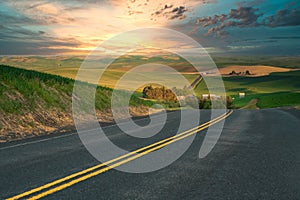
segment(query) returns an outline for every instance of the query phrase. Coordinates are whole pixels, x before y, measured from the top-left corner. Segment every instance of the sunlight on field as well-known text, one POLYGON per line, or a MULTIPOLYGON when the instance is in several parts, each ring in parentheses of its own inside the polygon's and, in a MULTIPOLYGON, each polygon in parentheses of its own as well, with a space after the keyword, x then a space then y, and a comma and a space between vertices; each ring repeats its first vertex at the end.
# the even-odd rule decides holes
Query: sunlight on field
MULTIPOLYGON (((84 60, 83 58, 73 57, 62 57, 56 56, 58 57, 6 57, 0 58, 1 63, 3 64, 36 71, 57 75, 68 78, 75 79, 77 75, 79 69, 84 60)), ((89 79, 88 75, 98 73, 103 73, 101 78, 99 81, 99 85, 108 87, 113 88, 119 79, 129 70, 134 66, 138 66, 144 62, 144 58, 140 56, 133 56, 129 57, 123 57, 114 62, 107 70, 100 69, 95 66, 91 67, 91 69, 83 69, 83 74, 87 75, 83 77, 84 81, 91 82, 95 81, 89 79)), ((158 58, 154 57, 147 61, 152 62, 161 62, 171 66, 178 71, 183 72, 183 76, 191 83, 198 76, 192 73, 186 73, 192 69, 190 65, 186 64, 184 60, 175 59, 172 57, 168 57, 164 56, 166 57, 158 58)), ((127 84, 138 84, 138 82, 143 81, 148 77, 152 76, 153 77, 157 76, 155 71, 146 68, 144 73, 136 73, 135 80, 127 84)), ((174 80, 174 74, 169 74, 171 75, 165 77, 165 82, 169 82, 174 80)), ((123 83, 124 86, 123 89, 126 89, 126 83, 123 83)), ((173 83, 176 88, 176 81, 173 83)), ((98 61, 101 62, 101 59, 98 61)))
MULTIPOLYGON (((240 92, 246 93, 246 99, 235 99, 234 104, 238 107, 246 106, 252 99, 258 99, 257 106, 266 107, 281 105, 287 105, 298 104, 293 99, 298 99, 299 91, 300 72, 296 69, 292 69, 285 67, 278 67, 263 65, 249 66, 251 65, 240 65, 233 58, 233 62, 238 64, 231 64, 223 58, 223 67, 218 68, 222 75, 227 95, 236 98, 240 92), (231 76, 227 75, 233 71, 237 72, 245 72, 247 69, 252 74, 248 76, 240 75, 231 76), (269 100, 273 98, 281 98, 282 102, 276 102, 276 100, 269 100), (291 99, 283 98, 290 95, 291 99), (267 95, 273 93, 275 95, 267 95)), ((84 59, 80 57, 68 57, 64 56, 50 57, 23 57, 4 57, 0 58, 2 64, 43 72, 73 79, 75 79, 79 69, 84 59)), ((145 62, 145 58, 138 56, 126 56, 115 61, 107 70, 99 69, 96 64, 89 69, 82 70, 87 75, 82 77, 84 81, 93 82, 95 80, 89 80, 89 74, 103 73, 98 85, 114 88, 116 84, 128 71, 145 62)), ((198 76, 184 60, 176 59, 168 57, 154 57, 146 59, 152 62, 163 63, 167 65, 171 65, 175 70, 179 71, 188 82, 192 83, 198 76)), ((124 81, 119 85, 118 89, 128 89, 128 85, 138 85, 151 76, 153 80, 161 75, 154 70, 145 68, 143 72, 131 72, 134 78, 124 81)), ((205 83, 205 80, 213 82, 215 76, 214 72, 210 72, 205 75, 205 79, 195 88, 195 93, 200 97, 204 94, 208 94, 209 92, 205 83)), ((164 77, 164 81, 170 83, 175 87, 183 87, 176 80, 175 75, 171 73, 164 77)), ((212 90, 217 94, 219 89, 221 90, 220 86, 212 86, 212 90)), ((217 58, 217 64, 222 63, 222 59, 217 58)), ((278 59, 273 59, 273 62, 283 63, 278 59)), ((142 86, 135 91, 141 92, 143 88, 142 86)), ((291 66, 295 60, 292 59, 293 62, 286 62, 291 66)), ((240 63, 244 60, 247 63, 245 59, 239 59, 240 63)))
POLYGON ((254 66, 248 66, 232 65, 234 66, 229 66, 222 68, 219 69, 219 70, 222 75, 227 76, 233 71, 234 71, 237 73, 242 72, 242 73, 248 70, 250 73, 249 77, 250 76, 265 76, 271 74, 269 73, 278 72, 287 72, 292 70, 293 69, 279 67, 267 66, 262 65, 254 66))

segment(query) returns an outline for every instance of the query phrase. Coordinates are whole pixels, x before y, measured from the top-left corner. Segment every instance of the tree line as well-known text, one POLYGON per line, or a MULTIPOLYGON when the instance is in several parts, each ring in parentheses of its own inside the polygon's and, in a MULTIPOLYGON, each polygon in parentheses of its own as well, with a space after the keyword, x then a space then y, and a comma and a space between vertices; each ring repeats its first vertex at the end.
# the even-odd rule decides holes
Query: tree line
POLYGON ((175 87, 171 89, 169 89, 163 86, 159 87, 154 87, 150 85, 143 88, 143 97, 149 99, 153 99, 163 101, 167 103, 180 103, 177 105, 184 106, 189 106, 195 108, 203 109, 220 108, 232 108, 232 99, 230 96, 224 97, 220 97, 220 99, 213 99, 209 96, 206 98, 201 97, 201 98, 197 97, 193 95, 192 94, 191 90, 187 90, 187 88, 181 89, 179 89, 175 87))

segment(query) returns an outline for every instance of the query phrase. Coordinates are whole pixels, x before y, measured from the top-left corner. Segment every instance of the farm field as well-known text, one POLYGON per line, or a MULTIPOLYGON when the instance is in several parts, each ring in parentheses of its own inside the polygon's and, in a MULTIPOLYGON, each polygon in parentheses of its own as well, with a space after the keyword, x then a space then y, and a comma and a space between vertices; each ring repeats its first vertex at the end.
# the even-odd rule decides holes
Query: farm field
MULTIPOLYGON (((257 107, 264 108, 286 106, 295 106, 299 105, 300 71, 298 71, 299 67, 297 63, 298 57, 266 58, 260 58, 255 62, 252 60, 255 58, 236 57, 231 59, 225 57, 214 59, 219 67, 220 72, 223 76, 226 93, 234 98, 233 104, 237 109, 246 106, 252 99, 258 99, 257 107), (237 72, 242 72, 249 70, 252 75, 247 77, 243 76, 227 76, 233 70, 237 72), (237 98, 240 92, 246 93, 246 98, 242 99, 237 98), (276 64, 281 67, 274 66, 270 64, 276 64), (260 65, 252 65, 251 62, 256 64, 260 65), (283 65, 286 60, 286 66, 283 65), (265 63, 270 65, 261 65, 265 63)), ((26 69, 57 75, 68 78, 75 79, 77 73, 80 66, 84 59, 83 57, 78 57, 58 56, 56 57, 4 57, 0 58, 1 63, 26 69)), ((113 88, 117 82, 124 74, 128 70, 134 66, 142 64, 145 59, 141 56, 134 56, 130 57, 125 57, 118 60, 112 64, 109 69, 104 72, 99 82, 101 86, 113 88), (130 60, 131 65, 127 65, 130 60)), ((173 67, 181 72, 186 79, 191 83, 197 78, 197 74, 186 68, 181 66, 187 66, 183 60, 167 57, 153 57, 150 61, 155 62, 172 63, 173 67)), ((155 77, 155 72, 151 71, 136 73, 137 79, 124 83, 120 87, 126 90, 126 84, 134 85, 142 81, 148 77, 155 77)), ((201 82, 195 89, 196 94, 200 96, 208 93, 205 82, 201 82)), ((167 76, 165 82, 174 80, 173 75, 167 76)), ((207 79, 214 79, 213 74, 208 74, 207 79)), ((93 68, 85 70, 94 70, 104 71, 101 69, 97 69, 93 68)), ((142 88, 137 91, 141 92, 142 88)))
MULTIPOLYGON (((226 93, 234 98, 233 103, 236 108, 240 108, 245 106, 253 99, 258 99, 257 107, 262 108, 267 108, 289 106, 300 106, 300 71, 296 70, 298 71, 280 72, 272 73, 268 76, 252 77, 241 77, 237 76, 233 77, 223 77, 224 84, 226 89, 226 93), (246 93, 246 97, 240 99, 238 96, 239 93, 246 93)), ((207 94, 208 90, 204 82, 201 82, 196 89, 196 93, 200 96, 203 94, 207 94)), ((213 79, 215 77, 206 77, 209 79, 213 79)))
POLYGON ((255 66, 247 65, 249 66, 231 65, 233 66, 229 66, 223 67, 219 69, 219 73, 223 76, 233 76, 229 74, 233 73, 231 72, 240 73, 245 73, 247 70, 250 74, 246 76, 250 77, 268 76, 270 73, 279 72, 286 72, 290 71, 295 70, 295 69, 279 67, 270 66, 260 65, 255 66))
MULTIPOLYGON (((79 69, 85 58, 77 57, 55 56, 57 57, 0 57, 0 64, 12 66, 20 68, 42 72, 50 74, 57 75, 68 78, 75 79, 79 69)), ((103 86, 113 88, 118 80, 123 76, 125 72, 135 66, 143 64, 145 62, 145 58, 142 56, 133 56, 118 59, 110 65, 108 69, 104 70, 98 67, 97 64, 89 69, 85 69, 87 73, 96 71, 100 72, 104 72, 100 80, 99 79, 99 84, 103 86)), ((175 69, 181 72, 185 72, 189 71, 191 67, 187 64, 185 60, 177 60, 180 58, 174 57, 151 57, 153 58, 148 58, 147 62, 157 62, 164 63, 170 65, 175 69)), ((155 76, 156 71, 144 71, 146 72, 137 73, 137 77, 141 77, 142 81, 145 73, 147 77, 155 76)), ((188 81, 192 82, 197 76, 192 73, 190 74, 184 74, 188 81)), ((166 78, 170 80, 174 79, 173 74, 166 78)), ((101 64, 101 59, 99 59, 94 62, 96 63, 99 61, 101 64)))

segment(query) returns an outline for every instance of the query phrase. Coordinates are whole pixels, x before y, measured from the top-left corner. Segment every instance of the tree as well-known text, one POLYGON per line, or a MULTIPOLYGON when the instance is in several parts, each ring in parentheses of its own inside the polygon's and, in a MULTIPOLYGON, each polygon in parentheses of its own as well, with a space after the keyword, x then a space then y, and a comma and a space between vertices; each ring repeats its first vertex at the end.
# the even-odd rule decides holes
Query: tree
POLYGON ((234 70, 230 73, 228 74, 230 75, 236 75, 237 74, 234 70))
POLYGON ((150 85, 151 86, 146 86, 143 90, 143 97, 146 98, 147 98, 149 94, 148 93, 153 90, 152 86, 150 85))
POLYGON ((227 108, 232 108, 233 100, 231 96, 227 96, 226 101, 227 108))

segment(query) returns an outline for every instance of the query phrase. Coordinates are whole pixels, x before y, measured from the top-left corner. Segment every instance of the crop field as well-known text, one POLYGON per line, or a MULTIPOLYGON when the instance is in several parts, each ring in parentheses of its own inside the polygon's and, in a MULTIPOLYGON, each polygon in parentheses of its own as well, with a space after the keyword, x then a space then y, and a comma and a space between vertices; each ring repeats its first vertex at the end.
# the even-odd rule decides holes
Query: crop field
MULTIPOLYGON (((233 105, 238 108, 246 106, 252 99, 258 99, 257 107, 262 108, 266 108, 288 106, 296 106, 300 105, 300 71, 279 72, 273 73, 268 76, 254 77, 223 77, 224 84, 226 91, 226 93, 234 98, 233 105), (241 99, 237 96, 241 92, 246 93, 246 97, 241 99)), ((200 96, 203 94, 207 94, 208 90, 205 82, 201 82, 196 89, 196 93, 200 96)), ((209 79, 214 79, 214 77, 206 77, 209 79)))
MULTIPOLYGON (((245 106, 253 99, 258 99, 257 106, 261 108, 288 106, 295 106, 299 105, 298 99, 300 87, 300 75, 298 57, 281 57, 275 58, 267 57, 263 57, 255 59, 250 57, 236 57, 232 58, 222 57, 217 57, 213 59, 220 68, 220 72, 224 74, 233 69, 242 71, 248 70, 255 75, 249 77, 241 76, 224 76, 223 78, 226 94, 234 98, 233 105, 237 108, 245 106), (242 99, 237 97, 240 92, 246 92, 246 98, 242 99), (261 65, 264 64, 268 66, 251 66, 254 65, 261 65), (295 69, 291 71, 287 67, 295 69)), ((4 57, 0 58, 1 63, 18 67, 60 76, 72 79, 75 79, 79 68, 84 59, 81 57, 4 57)), ((85 69, 87 73, 100 72, 104 72, 99 82, 99 85, 110 88, 114 88, 119 79, 129 70, 135 66, 143 64, 146 60, 141 56, 131 56, 129 57, 123 57, 115 61, 105 72, 101 69, 93 68, 89 69, 85 69)), ((147 62, 154 62, 163 63, 167 65, 171 65, 174 69, 180 71, 190 84, 198 77, 190 69, 184 60, 172 57, 154 57, 148 58, 147 62)), ((119 85, 119 89, 129 89, 127 85, 137 85, 150 77, 155 77, 159 75, 154 71, 147 70, 143 72, 132 73, 135 79, 128 80, 119 85)), ((196 94, 199 96, 209 93, 204 80, 195 89, 196 94)), ((176 76, 171 74, 165 77, 165 82, 171 82, 176 88, 176 76)), ((214 76, 207 76, 206 79, 214 79, 214 76)), ((218 88, 214 88, 214 92, 218 94, 218 88)), ((139 88, 137 92, 141 92, 142 88, 139 88)))

